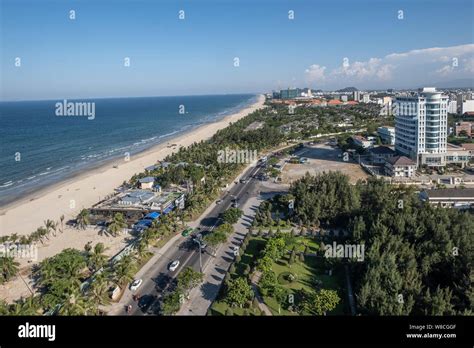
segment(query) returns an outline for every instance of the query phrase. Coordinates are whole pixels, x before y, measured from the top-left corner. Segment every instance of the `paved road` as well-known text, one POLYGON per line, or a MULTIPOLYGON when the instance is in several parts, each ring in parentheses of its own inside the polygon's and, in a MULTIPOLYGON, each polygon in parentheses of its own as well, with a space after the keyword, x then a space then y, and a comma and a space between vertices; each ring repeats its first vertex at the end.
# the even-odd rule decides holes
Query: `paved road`
MULTIPOLYGON (((140 296, 140 300, 138 304, 132 300, 124 304, 122 314, 126 314, 125 307, 132 304, 132 310, 130 315, 156 315, 159 311, 159 303, 158 299, 167 291, 172 290, 175 285, 175 280, 180 271, 187 267, 192 267, 195 271, 200 271, 200 264, 198 246, 189 238, 181 237, 159 257, 154 265, 142 276, 143 282, 139 289, 134 292, 140 296), (174 272, 169 271, 168 266, 174 260, 180 260, 179 266, 174 272)), ((245 184, 239 183, 230 188, 222 197, 222 202, 214 206, 210 211, 200 222, 198 228, 202 231, 212 230, 218 224, 220 214, 231 206, 233 197, 237 197, 239 204, 242 204, 248 199, 256 184, 257 180, 251 177, 260 172, 261 168, 252 166, 244 172, 241 178, 248 178, 245 184)), ((203 268, 212 256, 210 250, 203 250, 201 255, 203 268)))

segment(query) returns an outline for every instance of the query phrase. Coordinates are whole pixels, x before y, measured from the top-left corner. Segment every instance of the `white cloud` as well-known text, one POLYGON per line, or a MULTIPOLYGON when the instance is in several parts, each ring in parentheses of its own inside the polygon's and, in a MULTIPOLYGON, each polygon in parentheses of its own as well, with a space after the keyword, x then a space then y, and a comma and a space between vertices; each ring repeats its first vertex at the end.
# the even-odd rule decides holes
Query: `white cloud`
POLYGON ((315 64, 314 64, 309 67, 309 68, 305 70, 305 74, 306 74, 309 81, 314 82, 318 82, 320 83, 325 81, 325 73, 326 67, 315 64))
POLYGON ((358 61, 330 69, 315 63, 305 70, 305 75, 310 82, 318 83, 325 82, 326 86, 336 88, 354 85, 366 88, 409 86, 421 86, 427 83, 438 82, 471 77, 474 73, 474 44, 467 44, 458 46, 417 49, 405 52, 389 54, 381 58, 375 57, 371 58, 366 61, 358 61))

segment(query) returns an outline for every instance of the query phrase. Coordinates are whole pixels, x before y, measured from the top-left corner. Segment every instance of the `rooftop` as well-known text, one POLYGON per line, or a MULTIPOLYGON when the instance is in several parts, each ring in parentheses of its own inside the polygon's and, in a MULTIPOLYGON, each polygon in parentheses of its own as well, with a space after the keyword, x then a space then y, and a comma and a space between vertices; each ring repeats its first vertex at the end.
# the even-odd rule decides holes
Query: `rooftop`
POLYGON ((412 160, 405 156, 397 156, 387 160, 390 164, 395 165, 416 165, 416 163, 412 160))
POLYGON ((448 198, 452 197, 459 198, 474 198, 474 188, 466 188, 462 189, 456 188, 445 188, 447 189, 443 189, 427 190, 425 191, 429 198, 448 198))
POLYGON ((389 155, 395 155, 396 153, 394 150, 387 146, 380 146, 376 147, 369 149, 369 153, 370 152, 374 154, 380 154, 380 155, 384 154, 389 155))
POLYGON ((465 143, 461 144, 462 147, 467 150, 474 150, 474 143, 465 143))
POLYGON ((142 183, 148 183, 153 182, 155 181, 154 177, 149 176, 147 177, 146 177, 139 179, 139 182, 142 183))

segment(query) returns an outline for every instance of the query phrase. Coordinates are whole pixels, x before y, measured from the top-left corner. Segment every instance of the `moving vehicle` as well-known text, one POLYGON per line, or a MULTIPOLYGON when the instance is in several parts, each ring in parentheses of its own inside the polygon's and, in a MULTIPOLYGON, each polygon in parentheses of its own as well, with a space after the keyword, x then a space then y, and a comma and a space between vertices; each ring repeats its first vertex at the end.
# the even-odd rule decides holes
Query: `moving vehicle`
POLYGON ((133 291, 137 290, 139 288, 142 283, 142 279, 136 279, 131 283, 130 288, 130 290, 133 291))
POLYGON ((148 294, 141 297, 140 298, 138 302, 138 306, 144 314, 145 313, 146 313, 151 304, 156 300, 156 297, 148 294))
POLYGON ((182 236, 186 237, 192 233, 193 229, 194 228, 189 227, 187 228, 182 232, 182 236))
POLYGON ((175 271, 178 267, 180 263, 179 260, 176 260, 172 262, 169 266, 169 270, 171 271, 175 271))
POLYGON ((240 183, 245 184, 247 183, 247 179, 243 178, 241 180, 240 178, 240 183))

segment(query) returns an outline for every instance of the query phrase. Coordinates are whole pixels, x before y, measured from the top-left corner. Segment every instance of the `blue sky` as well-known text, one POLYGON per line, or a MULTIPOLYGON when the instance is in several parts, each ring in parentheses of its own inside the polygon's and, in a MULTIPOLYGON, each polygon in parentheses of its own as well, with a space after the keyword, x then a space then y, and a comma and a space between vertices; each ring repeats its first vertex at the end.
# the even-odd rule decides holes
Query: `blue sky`
POLYGON ((2 100, 10 100, 131 96, 210 94, 260 92, 295 86, 329 89, 355 85, 360 88, 408 87, 474 76, 473 0, 366 0, 348 1, 258 0, 250 1, 212 0, 171 1, 149 0, 1 0, 1 66, 2 80, 0 94, 2 100), (69 20, 69 10, 76 10, 76 20, 69 20), (124 57, 130 57, 131 67, 123 67, 124 57), (178 19, 178 10, 185 10, 185 20, 178 19), (15 67, 15 57, 21 57, 21 67, 15 67), (234 57, 240 58, 240 67, 234 67, 234 57), (288 18, 288 10, 294 10, 294 20, 288 18), (399 19, 399 10, 403 11, 403 19, 399 19), (344 57, 349 64, 342 65, 344 57))

